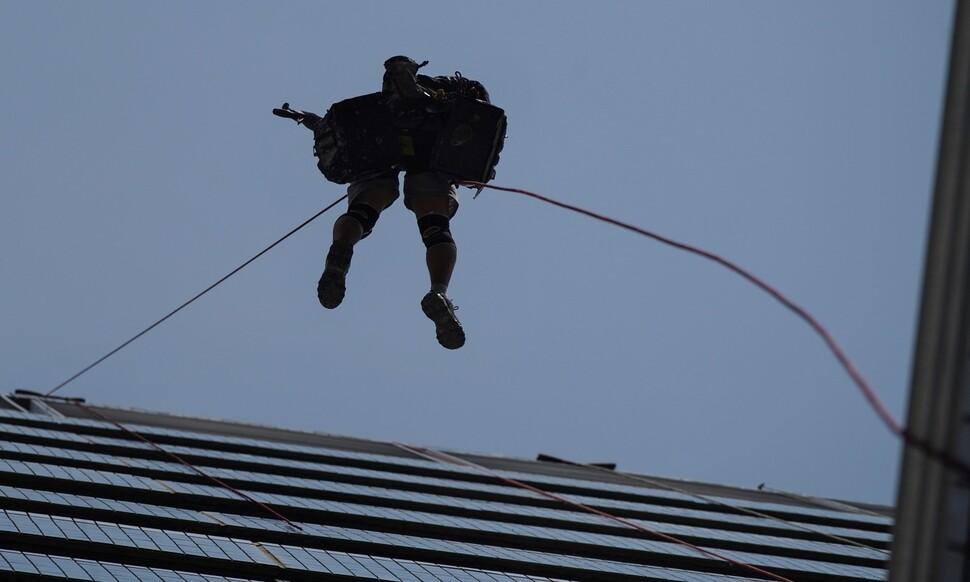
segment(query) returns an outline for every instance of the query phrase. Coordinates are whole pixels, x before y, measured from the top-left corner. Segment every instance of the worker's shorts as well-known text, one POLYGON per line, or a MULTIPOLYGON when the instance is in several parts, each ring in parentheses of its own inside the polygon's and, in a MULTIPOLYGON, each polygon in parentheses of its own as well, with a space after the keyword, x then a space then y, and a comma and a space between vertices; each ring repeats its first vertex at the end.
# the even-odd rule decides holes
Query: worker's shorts
MULTIPOLYGON (((411 199, 417 197, 449 197, 449 217, 454 216, 458 208, 458 197, 457 188, 454 183, 434 172, 406 172, 404 180, 404 203, 406 208, 411 209, 411 199)), ((396 194, 394 201, 400 196, 399 189, 399 171, 392 171, 375 177, 353 182, 348 187, 348 203, 353 204, 356 197, 361 193, 376 187, 393 189, 396 194)))

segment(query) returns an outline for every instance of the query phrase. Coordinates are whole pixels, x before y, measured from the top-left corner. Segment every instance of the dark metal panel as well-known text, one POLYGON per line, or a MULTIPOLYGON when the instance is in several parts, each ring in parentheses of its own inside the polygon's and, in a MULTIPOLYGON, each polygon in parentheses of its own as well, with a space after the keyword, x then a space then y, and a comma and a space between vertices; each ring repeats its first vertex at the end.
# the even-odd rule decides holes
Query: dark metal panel
MULTIPOLYGON (((970 354, 967 347, 970 336, 970 2, 957 0, 949 74, 924 275, 920 315, 906 429, 910 437, 949 458, 966 463, 970 458, 970 416, 970 354)), ((967 529, 970 516, 970 491, 965 484, 969 476, 911 445, 904 449, 899 487, 897 525, 890 579, 895 582, 959 582, 967 579, 967 529)))

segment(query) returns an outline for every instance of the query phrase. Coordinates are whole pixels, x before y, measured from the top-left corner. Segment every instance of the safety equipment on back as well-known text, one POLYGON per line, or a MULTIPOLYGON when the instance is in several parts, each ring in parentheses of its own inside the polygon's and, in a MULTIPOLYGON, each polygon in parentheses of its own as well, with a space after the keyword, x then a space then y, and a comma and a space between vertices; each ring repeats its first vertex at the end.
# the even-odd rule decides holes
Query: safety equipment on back
POLYGON ((391 171, 433 171, 458 181, 487 182, 495 177, 495 167, 504 144, 507 120, 503 110, 489 103, 489 95, 481 83, 465 78, 459 73, 446 77, 429 77, 416 72, 428 62, 419 63, 405 56, 396 56, 386 60, 381 92, 359 96, 333 104, 323 117, 307 112, 291 109, 287 103, 272 112, 276 115, 293 119, 314 132, 314 154, 318 159, 317 166, 329 181, 344 184, 376 176, 391 171))

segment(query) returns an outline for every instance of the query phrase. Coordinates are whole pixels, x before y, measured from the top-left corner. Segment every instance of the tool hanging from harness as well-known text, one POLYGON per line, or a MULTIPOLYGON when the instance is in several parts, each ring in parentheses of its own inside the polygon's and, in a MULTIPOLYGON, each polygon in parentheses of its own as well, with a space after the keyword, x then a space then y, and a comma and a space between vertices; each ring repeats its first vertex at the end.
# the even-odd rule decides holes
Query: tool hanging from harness
POLYGON ((287 103, 272 113, 296 121, 314 132, 314 154, 318 159, 317 166, 329 181, 343 184, 379 175, 393 170, 434 171, 461 181, 487 182, 493 178, 505 137, 507 121, 503 110, 490 104, 487 91, 481 84, 461 76, 431 77, 416 74, 428 61, 419 64, 407 57, 399 56, 387 60, 381 91, 334 103, 323 117, 308 112, 291 109, 287 103))

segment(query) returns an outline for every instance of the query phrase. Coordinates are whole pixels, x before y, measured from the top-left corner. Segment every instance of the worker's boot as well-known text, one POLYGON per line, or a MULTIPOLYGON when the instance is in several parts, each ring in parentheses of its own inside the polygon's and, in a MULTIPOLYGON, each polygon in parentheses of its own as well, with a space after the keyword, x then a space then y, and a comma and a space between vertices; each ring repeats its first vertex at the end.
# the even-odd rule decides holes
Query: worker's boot
POLYGON ((465 335, 460 322, 455 314, 456 306, 443 294, 432 291, 425 295, 421 302, 422 309, 426 316, 435 323, 437 339, 442 346, 448 349, 457 349, 463 346, 465 342, 465 335))
POLYGON ((327 255, 325 269, 318 283, 317 292, 320 303, 327 309, 333 309, 340 305, 345 295, 345 281, 353 253, 353 245, 348 242, 339 240, 333 242, 327 255))

